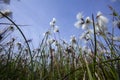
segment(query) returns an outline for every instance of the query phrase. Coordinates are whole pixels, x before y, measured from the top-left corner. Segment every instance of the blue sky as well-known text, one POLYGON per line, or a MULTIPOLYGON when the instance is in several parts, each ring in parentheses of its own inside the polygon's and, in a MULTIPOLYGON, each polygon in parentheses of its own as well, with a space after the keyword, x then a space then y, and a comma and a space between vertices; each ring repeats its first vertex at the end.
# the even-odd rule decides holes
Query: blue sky
POLYGON ((41 39, 43 33, 48 30, 49 26, 49 23, 52 19, 54 17, 56 18, 57 22, 56 24, 58 25, 61 33, 62 38, 66 39, 66 40, 70 39, 71 34, 72 35, 76 35, 76 36, 80 34, 80 29, 78 29, 74 27, 74 23, 76 22, 76 14, 79 12, 83 12, 85 17, 89 16, 91 17, 92 12, 95 16, 97 12, 100 11, 106 16, 109 16, 110 12, 111 13, 107 5, 111 5, 119 12, 120 12, 120 8, 119 10, 120 5, 120 1, 118 0, 119 1, 111 0, 113 1, 107 0, 23 0, 19 1, 15 0, 11 0, 10 8, 13 12, 13 20, 18 24, 29 25, 31 26, 28 26, 22 27, 24 33, 26 34, 27 38, 33 39, 33 42, 35 45, 36 46, 40 40, 40 37, 41 39))

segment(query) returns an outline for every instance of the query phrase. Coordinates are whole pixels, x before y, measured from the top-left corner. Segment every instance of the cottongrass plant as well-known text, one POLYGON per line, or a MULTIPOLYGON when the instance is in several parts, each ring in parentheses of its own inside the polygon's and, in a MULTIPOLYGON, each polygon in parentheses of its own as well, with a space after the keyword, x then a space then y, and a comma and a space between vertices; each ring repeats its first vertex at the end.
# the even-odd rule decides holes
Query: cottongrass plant
MULTIPOLYGON (((56 24, 57 24, 57 19, 53 18, 50 23, 50 28, 44 33, 44 37, 43 38, 39 44, 39 46, 37 49, 31 48, 30 44, 31 40, 27 40, 22 31, 17 24, 8 17, 8 16, 1 12, 1 15, 10 21, 10 25, 6 24, 3 25, 10 26, 10 27, 5 28, 1 29, 0 34, 0 79, 3 80, 119 80, 120 78, 120 35, 116 35, 115 28, 120 29, 120 17, 118 13, 110 6, 109 7, 112 13, 113 23, 113 25, 109 26, 109 28, 112 27, 112 31, 109 30, 108 27, 109 19, 102 14, 103 13, 99 11, 96 16, 94 15, 90 16, 93 18, 87 17, 84 19, 83 13, 78 13, 76 17, 77 18, 77 22, 75 22, 75 26, 80 29, 81 28, 84 32, 79 34, 81 34, 79 38, 78 38, 74 35, 71 36, 70 42, 68 42, 62 39, 59 28, 56 24), (19 42, 16 38, 12 38, 8 37, 16 30, 18 30, 21 34, 24 40, 25 44, 23 42, 19 42), (86 44, 80 44, 82 43, 80 42, 84 43, 86 44)), ((0 27, 4 24, 0 23, 0 27)))

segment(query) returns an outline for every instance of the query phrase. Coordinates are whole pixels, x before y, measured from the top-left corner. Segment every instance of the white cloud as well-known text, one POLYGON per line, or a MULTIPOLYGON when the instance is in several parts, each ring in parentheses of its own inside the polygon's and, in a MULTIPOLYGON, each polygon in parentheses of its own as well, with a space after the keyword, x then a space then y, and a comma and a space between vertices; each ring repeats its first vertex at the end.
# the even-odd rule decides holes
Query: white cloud
POLYGON ((111 0, 111 2, 116 2, 118 0, 111 0))
POLYGON ((115 2, 120 1, 120 0, 111 0, 111 2, 115 2))

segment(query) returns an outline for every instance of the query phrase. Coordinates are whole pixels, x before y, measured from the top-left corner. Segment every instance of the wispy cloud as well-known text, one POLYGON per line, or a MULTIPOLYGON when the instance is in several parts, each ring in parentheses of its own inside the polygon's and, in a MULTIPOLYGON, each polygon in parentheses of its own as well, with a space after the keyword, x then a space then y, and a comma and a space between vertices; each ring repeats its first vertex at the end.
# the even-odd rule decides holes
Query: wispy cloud
POLYGON ((120 0, 111 0, 111 2, 115 2, 120 1, 120 0))

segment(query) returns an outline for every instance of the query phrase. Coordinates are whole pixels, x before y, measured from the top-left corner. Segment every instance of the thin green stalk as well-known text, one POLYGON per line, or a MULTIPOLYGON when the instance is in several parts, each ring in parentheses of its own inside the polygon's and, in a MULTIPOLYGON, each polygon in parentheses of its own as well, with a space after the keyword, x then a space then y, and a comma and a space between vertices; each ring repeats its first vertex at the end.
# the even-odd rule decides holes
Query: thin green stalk
MULTIPOLYGON (((94 77, 92 77, 92 74, 88 65, 88 63, 85 57, 85 62, 88 74, 89 80, 94 80, 94 77)), ((95 72, 94 71, 94 73, 95 73, 95 72)))
POLYGON ((31 50, 28 42, 27 41, 27 40, 23 32, 22 31, 14 21, 4 14, 0 11, 0 15, 1 14, 13 24, 19 31, 23 37, 28 47, 28 48, 30 55, 31 61, 32 69, 33 71, 33 63, 31 50))
POLYGON ((92 14, 93 25, 94 33, 94 46, 95 44, 94 49, 94 60, 93 58, 94 64, 94 76, 95 74, 95 66, 96 60, 97 50, 97 46, 96 42, 97 44, 96 40, 97 42, 96 37, 95 24, 94 19, 94 15, 92 14))

